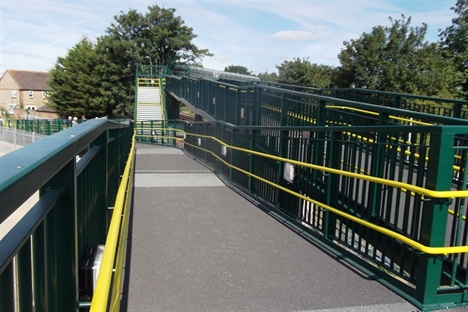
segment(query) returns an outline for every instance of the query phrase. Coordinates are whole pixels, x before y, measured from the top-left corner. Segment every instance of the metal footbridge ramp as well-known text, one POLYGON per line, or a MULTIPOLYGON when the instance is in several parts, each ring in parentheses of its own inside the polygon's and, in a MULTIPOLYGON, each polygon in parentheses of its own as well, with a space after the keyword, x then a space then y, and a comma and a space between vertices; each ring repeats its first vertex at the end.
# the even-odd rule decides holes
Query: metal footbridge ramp
POLYGON ((235 190, 228 187, 208 168, 180 150, 169 147, 143 144, 137 144, 136 151, 135 184, 135 200, 129 238, 129 253, 126 267, 128 279, 123 295, 121 311, 303 311, 412 311, 416 308, 369 276, 354 269, 345 262, 342 254, 334 254, 302 235, 286 221, 260 208, 258 203, 238 194, 235 190))
MULTIPOLYGON (((468 173, 468 102, 358 89, 312 89, 213 75, 208 78, 166 74, 165 68, 147 66, 137 73, 134 121, 90 120, 58 132, 0 158, 0 227, 11 221, 12 227, 0 240, 0 311, 355 311, 433 311, 449 308, 463 312, 468 305, 468 173), (177 119, 181 103, 189 103, 205 115, 190 122, 177 119), (17 216, 18 208, 36 192, 39 197, 24 216, 17 216), (164 110, 166 96, 170 115, 169 121, 164 110)), ((15 125, 26 129, 52 129, 51 125, 27 121, 15 125)))

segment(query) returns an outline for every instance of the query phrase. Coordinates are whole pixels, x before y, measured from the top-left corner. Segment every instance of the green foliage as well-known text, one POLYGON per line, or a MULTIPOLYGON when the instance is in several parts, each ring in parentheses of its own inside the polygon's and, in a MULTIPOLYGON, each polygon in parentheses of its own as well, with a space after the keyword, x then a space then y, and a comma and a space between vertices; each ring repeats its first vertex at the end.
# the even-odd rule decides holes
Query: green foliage
POLYGON ((461 75, 459 85, 466 99, 468 92, 468 0, 458 0, 455 7, 450 8, 458 15, 452 19, 452 25, 443 30, 439 30, 440 45, 444 53, 444 56, 448 62, 452 62, 456 68, 457 72, 461 75))
POLYGON ((99 37, 96 45, 97 61, 96 73, 100 80, 99 87, 101 105, 108 104, 105 115, 121 117, 133 116, 134 91, 136 64, 138 54, 134 53, 131 48, 132 42, 116 40, 107 36, 99 37))
POLYGON ((278 77, 277 73, 273 72, 274 73, 263 72, 265 73, 259 73, 258 76, 259 77, 261 81, 273 82, 277 82, 278 81, 278 77))
POLYGON ((63 116, 80 116, 84 114, 88 117, 100 116, 123 117, 131 116, 133 112, 135 76, 137 63, 144 63, 154 65, 169 65, 176 62, 187 62, 194 63, 201 60, 205 56, 211 56, 208 50, 199 48, 191 42, 196 36, 191 28, 184 25, 184 21, 179 17, 174 15, 176 9, 167 9, 155 5, 149 6, 147 14, 142 14, 133 9, 114 17, 115 21, 106 29, 106 34, 101 36, 94 45, 86 38, 69 51, 67 56, 58 58, 57 63, 51 71, 50 85, 54 90, 51 100, 51 105, 63 116))
POLYGON ((402 20, 394 20, 390 18, 392 26, 377 26, 373 28, 371 33, 363 33, 360 38, 343 43, 345 47, 338 56, 341 64, 334 81, 338 86, 345 87, 352 86, 376 90, 434 96, 443 94, 450 95, 452 90, 454 81, 457 76, 454 67, 446 63, 441 54, 437 44, 423 41, 428 27, 425 23, 420 27, 411 27, 411 18, 406 19, 402 14, 402 20))
POLYGON ((252 72, 247 69, 246 67, 237 65, 231 65, 227 67, 225 67, 224 71, 227 72, 235 73, 245 75, 252 75, 252 72))
POLYGON ((0 122, 3 119, 7 119, 5 120, 11 119, 11 118, 8 112, 5 108, 1 107, 0 108, 0 122))
POLYGON ((277 82, 282 83, 308 87, 319 88, 326 88, 331 86, 335 69, 333 67, 325 65, 311 64, 308 59, 293 58, 293 61, 284 61, 281 65, 277 67, 279 75, 277 82))
POLYGON ((88 38, 84 38, 69 51, 67 57, 59 57, 55 65, 50 71, 50 78, 48 82, 51 87, 54 91, 49 94, 49 105, 54 109, 62 116, 74 116, 79 117, 84 114, 89 117, 103 116, 106 106, 99 102, 100 93, 98 86, 100 81, 96 75, 96 69, 98 65, 97 55, 94 46, 88 38))
POLYGON ((133 42, 132 51, 141 58, 136 60, 142 62, 147 56, 151 59, 153 65, 169 65, 176 62, 195 62, 205 56, 212 56, 207 49, 200 49, 195 45, 191 41, 197 37, 193 32, 193 29, 184 25, 186 23, 179 17, 174 14, 176 10, 172 8, 167 9, 154 5, 148 7, 148 13, 144 15, 132 9, 127 13, 121 12, 121 15, 113 17, 117 23, 112 23, 107 30, 107 36, 114 40, 128 42, 133 42))

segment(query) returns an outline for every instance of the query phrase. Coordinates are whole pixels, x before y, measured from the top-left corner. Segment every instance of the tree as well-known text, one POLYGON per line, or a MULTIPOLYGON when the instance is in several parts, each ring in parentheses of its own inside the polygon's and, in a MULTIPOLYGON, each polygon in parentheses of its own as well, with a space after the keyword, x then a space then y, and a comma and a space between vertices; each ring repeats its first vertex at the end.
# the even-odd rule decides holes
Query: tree
POLYGON ((212 56, 207 49, 200 49, 191 42, 196 36, 191 28, 184 25, 184 21, 179 17, 175 15, 175 9, 167 9, 149 5, 147 14, 142 14, 133 9, 114 17, 115 22, 108 27, 105 35, 98 38, 96 43, 89 47, 90 52, 83 55, 81 59, 92 58, 86 62, 93 63, 92 69, 87 69, 86 75, 92 75, 88 78, 78 74, 74 79, 60 79, 65 74, 57 68, 65 60, 78 57, 69 55, 58 59, 57 64, 51 74, 55 96, 54 105, 62 115, 72 114, 75 110, 74 102, 64 101, 69 96, 61 91, 75 88, 74 84, 89 85, 88 93, 92 95, 92 102, 93 111, 89 111, 90 107, 85 105, 80 111, 84 110, 87 116, 99 116, 108 115, 112 117, 124 117, 133 115, 134 92, 136 65, 140 63, 167 66, 176 62, 197 62, 205 56, 212 56), (94 83, 88 84, 88 80, 94 83))
POLYGON ((51 107, 55 109, 59 115, 64 116, 68 115, 78 117, 85 115, 89 117, 102 116, 106 109, 106 105, 99 102, 100 91, 96 86, 100 80, 96 77, 97 57, 96 52, 93 45, 89 39, 85 37, 69 51, 67 57, 59 57, 55 65, 50 71, 50 78, 48 82, 53 91, 50 95, 49 100, 51 107))
POLYGON ((176 10, 172 8, 167 9, 155 5, 147 7, 149 11, 145 16, 133 9, 126 13, 114 17, 116 23, 112 23, 110 27, 106 30, 108 36, 112 39, 120 41, 128 41, 134 43, 133 52, 135 52, 144 59, 147 57, 151 59, 153 65, 162 65, 167 66, 176 62, 195 62, 205 56, 212 56, 207 49, 200 49, 195 45, 191 41, 197 37, 193 32, 193 29, 184 25, 185 23, 182 19, 174 14, 176 10))
POLYGON ((440 45, 444 53, 446 60, 450 62, 453 62, 459 75, 461 75, 459 85, 465 96, 468 92, 468 0, 458 0, 455 6, 451 8, 458 16, 452 19, 452 25, 443 30, 439 30, 440 45))
POLYGON ((278 81, 278 77, 277 73, 273 72, 274 73, 268 73, 267 71, 263 73, 259 73, 258 76, 259 77, 261 81, 273 82, 277 82, 278 81))
POLYGON ((133 108, 135 88, 135 84, 136 64, 145 62, 143 58, 133 51, 132 42, 116 40, 108 36, 103 36, 98 39, 96 46, 97 62, 96 73, 99 78, 99 85, 100 96, 99 100, 108 104, 105 115, 123 117, 129 117, 133 115, 133 108))
POLYGON ((278 82, 281 83, 290 84, 300 86, 318 88, 326 88, 331 85, 334 68, 330 66, 326 65, 311 64, 307 58, 299 59, 301 58, 294 58, 293 61, 285 61, 277 67, 279 75, 278 78, 278 82))
POLYGON ((252 72, 247 69, 246 67, 237 65, 231 65, 227 67, 225 67, 224 71, 227 72, 235 73, 245 75, 252 75, 252 72))
POLYGON ((371 33, 363 33, 359 39, 344 42, 345 47, 338 56, 341 65, 335 78, 335 84, 342 87, 348 87, 352 86, 370 89, 393 92, 400 92, 432 96, 442 94, 447 95, 453 83, 454 77, 454 68, 444 62, 442 55, 436 43, 430 43, 424 40, 428 25, 424 24, 420 27, 410 27, 411 20, 403 15, 401 20, 390 19, 392 26, 377 26, 373 28, 371 33))

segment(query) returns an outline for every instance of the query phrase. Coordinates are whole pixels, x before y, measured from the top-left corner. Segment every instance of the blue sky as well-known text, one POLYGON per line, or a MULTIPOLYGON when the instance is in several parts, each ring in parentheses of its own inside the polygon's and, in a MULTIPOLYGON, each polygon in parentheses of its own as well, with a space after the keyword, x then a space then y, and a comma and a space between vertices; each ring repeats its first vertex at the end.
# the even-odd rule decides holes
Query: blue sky
POLYGON ((402 14, 412 17, 412 26, 421 26, 424 21, 428 26, 427 40, 433 42, 438 41, 438 29, 444 29, 451 24, 451 19, 455 16, 451 8, 457 0, 375 0, 371 1, 323 0, 296 1, 292 0, 272 1, 257 0, 215 1, 191 0, 156 1, 133 0, 119 1, 103 0, 99 1, 81 0, 72 1, 0 0, 0 41, 0 75, 7 69, 46 71, 52 68, 59 56, 66 56, 68 49, 72 48, 84 36, 94 39, 104 34, 106 29, 114 20, 114 16, 133 8, 145 14, 149 5, 157 4, 161 7, 176 9, 176 15, 180 16, 198 37, 193 42, 200 48, 207 48, 215 56, 204 58, 203 63, 205 68, 222 70, 229 65, 240 65, 246 67, 255 74, 262 72, 276 72, 276 66, 295 58, 308 58, 310 62, 334 66, 339 65, 337 56, 343 47, 343 42, 359 38, 363 32, 370 32, 375 25, 390 25, 389 17, 399 19, 402 14))

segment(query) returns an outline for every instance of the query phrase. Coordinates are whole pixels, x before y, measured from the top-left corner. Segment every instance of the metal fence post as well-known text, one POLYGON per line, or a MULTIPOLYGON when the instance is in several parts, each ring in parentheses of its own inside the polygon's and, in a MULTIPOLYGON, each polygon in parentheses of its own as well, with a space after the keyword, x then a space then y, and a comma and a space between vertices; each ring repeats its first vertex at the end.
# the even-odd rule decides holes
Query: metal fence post
MULTIPOLYGON (((108 136, 107 132, 104 132, 90 144, 90 148, 98 145, 100 148, 93 162, 95 162, 94 167, 95 172, 94 175, 96 197, 95 200, 95 211, 93 212, 96 219, 95 224, 103 225, 107 223, 107 210, 109 206, 107 201, 108 197, 108 181, 107 177, 108 169, 107 142, 108 136), (99 179, 95 178, 99 176, 99 179)), ((104 244, 106 240, 107 230, 104 226, 95 227, 96 242, 100 244, 104 244)), ((78 185, 78 187, 85 187, 85 185, 78 185)))
POLYGON ((18 274, 18 285, 19 311, 24 312, 33 312, 33 293, 32 282, 31 259, 32 261, 31 252, 31 239, 29 239, 24 245, 19 252, 17 256, 18 274))
POLYGON ((453 117, 458 118, 463 118, 462 114, 463 104, 461 103, 455 102, 457 103, 452 103, 453 111, 453 117))
MULTIPOLYGON (((255 130, 251 130, 250 133, 250 144, 249 149, 251 150, 255 150, 255 141, 256 137, 255 130)), ((249 155, 248 153, 249 159, 249 166, 248 170, 251 174, 253 171, 253 155, 251 152, 249 155)), ((252 180, 252 178, 249 174, 248 179, 248 189, 249 193, 252 193, 253 189, 252 180)))
MULTIPOLYGON (((322 165, 323 164, 325 148, 325 140, 326 136, 324 131, 317 131, 316 134, 316 138, 314 146, 313 161, 314 164, 322 165)), ((327 122, 326 113, 327 115, 326 102, 323 100, 319 100, 318 105, 316 119, 316 125, 320 127, 325 127, 327 122)))
POLYGON ((0 290, 1 288, 0 297, 0 311, 15 311, 14 300, 14 286, 13 263, 10 263, 6 268, 4 272, 0 276, 0 290))
MULTIPOLYGON (((377 135, 376 140, 372 146, 372 154, 371 171, 371 175, 375 177, 383 177, 384 170, 386 159, 386 153, 387 153, 385 144, 387 141, 387 137, 389 134, 380 131, 377 135)), ((369 216, 371 218, 379 215, 381 207, 382 192, 383 188, 380 184, 376 183, 371 183, 370 185, 368 202, 369 216)), ((389 121, 389 114, 381 112, 379 118, 378 125, 382 126, 384 125, 388 125, 389 121)))
MULTIPOLYGON (((428 165, 427 188, 432 190, 441 191, 446 191, 451 190, 452 172, 454 153, 453 145, 454 139, 454 134, 443 131, 447 128, 439 127, 436 131, 432 131, 428 165)), ((422 212, 421 238, 420 242, 424 245, 434 247, 445 246, 445 241, 448 210, 447 200, 431 199, 425 202, 422 212)), ((440 256, 424 254, 419 257, 419 265, 416 279, 417 283, 415 298, 424 305, 437 303, 438 298, 437 294, 437 290, 440 285, 443 261, 440 256)))
POLYGON ((49 305, 47 310, 64 311, 72 311, 76 310, 76 304, 78 300, 78 266, 76 217, 77 213, 76 209, 77 205, 75 160, 73 157, 59 172, 40 189, 40 197, 49 189, 64 189, 64 195, 60 197, 58 202, 45 219, 45 241, 46 257, 45 261, 46 271, 47 298, 49 305))
MULTIPOLYGON (((342 133, 343 132, 335 131, 331 133, 331 140, 328 145, 327 158, 327 167, 333 168, 340 169, 341 165, 342 133)), ((325 181, 326 204, 334 208, 338 208, 338 201, 340 188, 339 187, 339 183, 340 177, 334 174, 327 174, 325 181)), ((324 225, 323 232, 325 237, 332 240, 335 236, 337 216, 328 210, 324 212, 324 225)))
POLYGON ((47 259, 46 248, 45 225, 43 221, 32 235, 33 243, 33 256, 34 260, 33 265, 34 286, 35 292, 34 291, 35 312, 47 312, 47 293, 50 289, 47 287, 46 274, 47 276, 46 269, 47 271, 46 265, 47 259))

